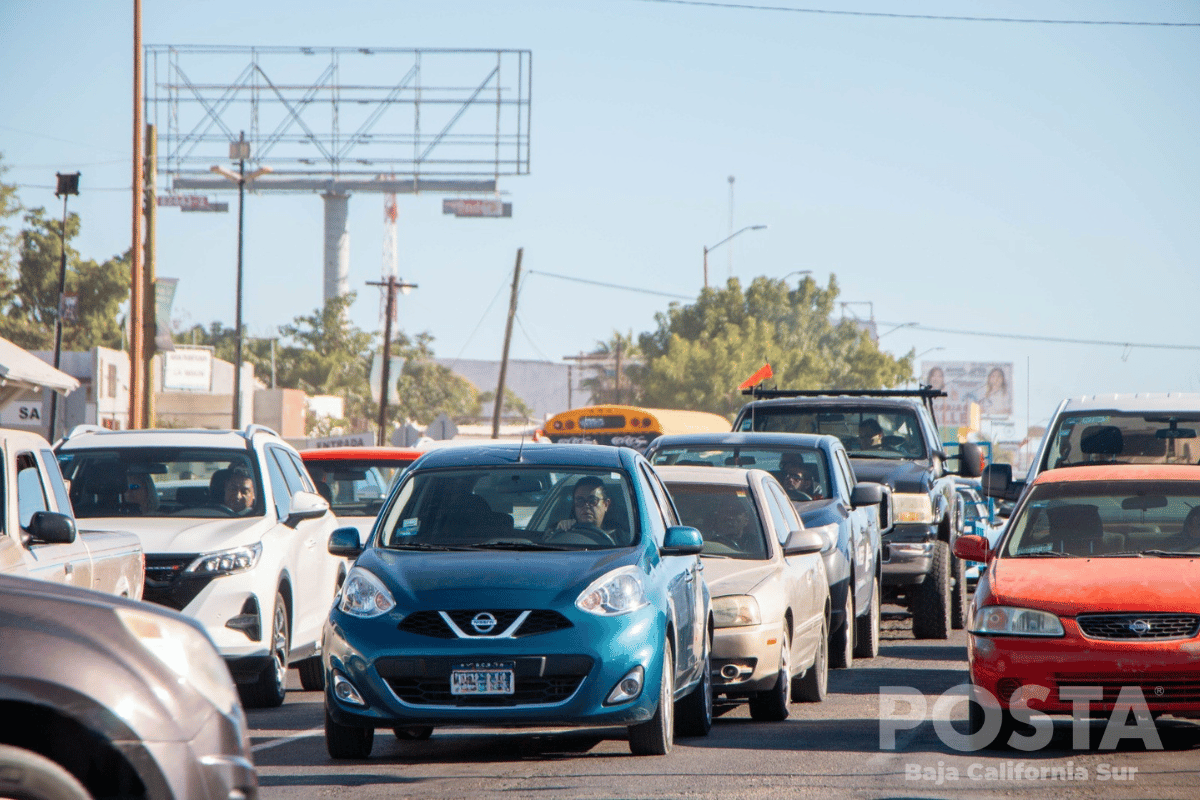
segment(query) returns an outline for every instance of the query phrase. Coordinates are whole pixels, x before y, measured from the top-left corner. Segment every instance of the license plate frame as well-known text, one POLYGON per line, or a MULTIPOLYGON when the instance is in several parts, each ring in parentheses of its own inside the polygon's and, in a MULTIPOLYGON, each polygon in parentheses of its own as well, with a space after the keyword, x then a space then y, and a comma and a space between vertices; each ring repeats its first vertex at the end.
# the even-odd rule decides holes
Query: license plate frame
POLYGON ((450 694, 456 696, 507 696, 515 694, 515 662, 473 662, 453 664, 450 675, 450 694))

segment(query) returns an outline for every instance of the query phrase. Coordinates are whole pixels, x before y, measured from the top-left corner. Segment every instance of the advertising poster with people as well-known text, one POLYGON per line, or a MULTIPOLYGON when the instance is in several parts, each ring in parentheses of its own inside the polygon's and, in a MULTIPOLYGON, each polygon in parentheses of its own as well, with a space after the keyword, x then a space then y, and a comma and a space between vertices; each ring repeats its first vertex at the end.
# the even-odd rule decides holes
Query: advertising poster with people
POLYGON ((975 362, 921 362, 921 383, 946 392, 947 396, 933 401, 939 426, 954 428, 970 426, 971 421, 971 403, 979 404, 979 418, 1007 418, 1013 414, 1013 363, 975 362))

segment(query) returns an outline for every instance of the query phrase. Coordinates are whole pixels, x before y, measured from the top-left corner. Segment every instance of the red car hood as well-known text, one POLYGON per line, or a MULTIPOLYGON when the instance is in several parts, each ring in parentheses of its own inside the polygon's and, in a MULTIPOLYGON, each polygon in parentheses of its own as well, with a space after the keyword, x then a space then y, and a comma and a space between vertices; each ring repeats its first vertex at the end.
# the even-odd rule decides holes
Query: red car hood
POLYGON ((1133 557, 1129 558, 1002 558, 994 562, 989 572, 990 604, 1021 606, 1026 605, 1066 616, 1084 612, 1153 611, 1200 612, 1200 558, 1133 557))

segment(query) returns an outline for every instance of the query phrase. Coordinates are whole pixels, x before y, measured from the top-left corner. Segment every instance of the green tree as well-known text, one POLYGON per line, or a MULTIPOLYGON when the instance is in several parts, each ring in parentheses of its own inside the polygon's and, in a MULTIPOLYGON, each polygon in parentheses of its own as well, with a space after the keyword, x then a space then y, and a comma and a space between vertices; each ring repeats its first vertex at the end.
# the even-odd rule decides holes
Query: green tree
POLYGON ((831 317, 839 291, 833 275, 824 289, 807 277, 793 290, 781 279, 757 277, 744 292, 738 279, 730 279, 724 288, 705 289, 695 304, 672 304, 666 313, 656 314, 657 330, 639 335, 638 344, 643 363, 629 368, 640 388, 640 402, 646 406, 695 409, 733 416, 747 399, 736 387, 765 363, 771 364, 776 385, 797 389, 838 389, 892 387, 912 377, 913 353, 897 358, 881 351, 865 331, 849 320, 833 321, 831 317))
POLYGON ((0 297, 8 297, 11 290, 11 283, 16 261, 16 236, 10 229, 7 222, 9 218, 18 215, 22 209, 17 196, 17 186, 3 182, 3 176, 10 170, 3 162, 3 154, 0 152, 0 297))
POLYGON ((580 387, 589 390, 593 404, 619 404, 634 405, 639 403, 640 389, 633 380, 638 374, 637 365, 640 358, 638 347, 634 340, 632 331, 625 334, 615 331, 607 341, 597 342, 597 348, 586 357, 592 362, 588 366, 593 373, 580 381, 580 387))
MULTIPOLYGON (((35 208, 25 214, 25 225, 18 238, 16 272, 8 277, 1 302, 4 313, 0 321, 0 335, 27 349, 52 349, 58 302, 58 285, 63 243, 62 221, 49 218, 43 208, 35 208)), ((63 349, 78 351, 100 346, 122 349, 124 341, 124 331, 119 312, 120 306, 128 297, 130 282, 129 254, 112 258, 102 263, 83 258, 69 244, 79 232, 81 223, 78 214, 69 214, 66 221, 67 266, 65 291, 76 296, 75 319, 63 325, 63 349)))
MULTIPOLYGON (((535 410, 514 393, 512 389, 506 386, 501 411, 501 419, 508 418, 532 419, 535 410)), ((477 394, 478 406, 473 416, 477 418, 491 418, 494 412, 496 392, 494 390, 477 394)))
POLYGON ((471 382, 446 367, 435 362, 432 348, 433 336, 426 331, 413 338, 401 333, 392 341, 391 354, 406 358, 397 386, 399 401, 394 410, 389 406, 393 421, 397 423, 410 419, 422 425, 428 425, 441 413, 460 419, 474 417, 480 407, 478 390, 471 382))

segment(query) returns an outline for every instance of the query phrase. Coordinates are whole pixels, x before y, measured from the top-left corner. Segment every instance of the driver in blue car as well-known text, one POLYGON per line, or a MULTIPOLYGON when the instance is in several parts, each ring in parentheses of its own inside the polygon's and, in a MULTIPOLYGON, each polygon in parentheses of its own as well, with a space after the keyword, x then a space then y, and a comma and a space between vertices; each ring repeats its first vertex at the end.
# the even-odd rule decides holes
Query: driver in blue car
POLYGON ((573 489, 573 508, 571 516, 557 523, 556 530, 564 531, 579 527, 589 527, 609 533, 615 532, 615 525, 605 525, 604 519, 611 503, 603 483, 598 477, 586 476, 578 481, 573 489))

